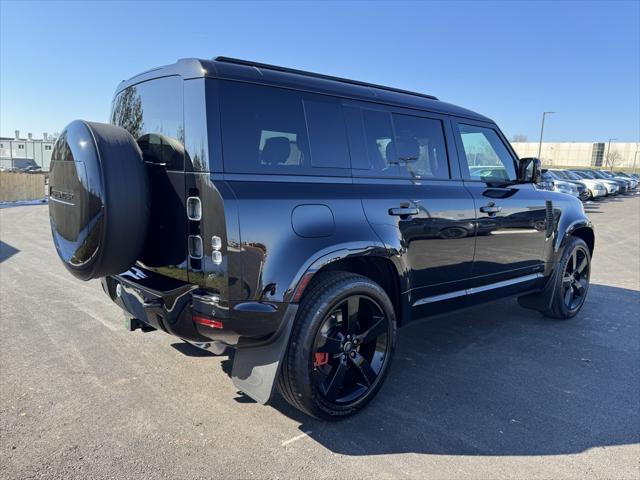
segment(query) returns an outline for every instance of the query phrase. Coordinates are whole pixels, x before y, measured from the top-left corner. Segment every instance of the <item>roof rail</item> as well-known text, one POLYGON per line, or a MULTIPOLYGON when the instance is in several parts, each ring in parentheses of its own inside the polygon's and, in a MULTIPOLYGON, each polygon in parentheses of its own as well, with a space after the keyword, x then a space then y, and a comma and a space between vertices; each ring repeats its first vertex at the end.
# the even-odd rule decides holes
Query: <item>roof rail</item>
POLYGON ((222 56, 218 56, 213 60, 220 62, 230 63, 255 67, 289 73, 303 75, 323 79, 330 80, 362 86, 390 91, 398 93, 406 94, 423 97, 434 100, 439 100, 434 96, 396 88, 369 83, 333 76, 278 66, 256 62, 228 57, 222 56))

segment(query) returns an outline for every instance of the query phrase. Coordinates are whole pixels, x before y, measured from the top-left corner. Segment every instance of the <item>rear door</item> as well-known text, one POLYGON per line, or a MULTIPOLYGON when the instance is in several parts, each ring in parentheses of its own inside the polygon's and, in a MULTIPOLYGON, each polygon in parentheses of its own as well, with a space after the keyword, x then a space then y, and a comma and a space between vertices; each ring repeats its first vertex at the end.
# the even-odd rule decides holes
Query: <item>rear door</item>
POLYGON ((149 179, 151 205, 147 239, 140 261, 147 267, 160 273, 187 281, 187 221, 185 211, 185 201, 186 197, 184 171, 185 161, 183 111, 183 83, 181 77, 171 76, 147 81, 128 87, 117 95, 114 100, 111 117, 111 123, 124 128, 135 138, 142 152, 149 179))
POLYGON ((475 237, 475 215, 472 197, 463 185, 455 158, 454 140, 446 117, 362 102, 352 102, 345 106, 352 160, 354 183, 359 192, 368 221, 387 247, 397 253, 396 259, 408 278, 409 300, 411 305, 437 295, 460 289, 463 281, 471 276, 475 237))
POLYGON ((531 184, 516 184, 517 158, 500 132, 495 125, 469 120, 453 120, 452 124, 456 139, 464 184, 474 198, 477 222, 477 234, 473 273, 476 283, 489 284, 511 278, 533 274, 543 270, 543 258, 547 229, 546 214, 551 205, 546 205, 544 195, 531 184))

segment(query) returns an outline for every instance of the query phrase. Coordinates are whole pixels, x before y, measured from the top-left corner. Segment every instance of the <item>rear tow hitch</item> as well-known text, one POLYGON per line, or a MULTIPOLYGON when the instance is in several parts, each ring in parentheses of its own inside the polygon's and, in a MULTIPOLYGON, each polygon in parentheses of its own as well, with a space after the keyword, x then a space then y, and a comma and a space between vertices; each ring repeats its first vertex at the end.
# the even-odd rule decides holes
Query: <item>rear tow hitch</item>
POLYGON ((157 330, 155 328, 141 321, 136 318, 125 316, 124 321, 124 325, 126 330, 131 332, 139 329, 143 332, 148 332, 157 330))

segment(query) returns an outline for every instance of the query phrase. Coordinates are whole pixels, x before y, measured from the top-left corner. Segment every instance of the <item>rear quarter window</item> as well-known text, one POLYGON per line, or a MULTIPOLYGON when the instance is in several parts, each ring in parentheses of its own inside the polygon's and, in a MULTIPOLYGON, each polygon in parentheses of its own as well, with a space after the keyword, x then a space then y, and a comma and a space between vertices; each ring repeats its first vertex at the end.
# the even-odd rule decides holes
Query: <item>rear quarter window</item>
POLYGON ((337 98, 272 87, 222 81, 220 91, 221 122, 224 171, 228 173, 259 173, 266 174, 343 176, 349 174, 350 162, 345 126, 341 104, 337 98))

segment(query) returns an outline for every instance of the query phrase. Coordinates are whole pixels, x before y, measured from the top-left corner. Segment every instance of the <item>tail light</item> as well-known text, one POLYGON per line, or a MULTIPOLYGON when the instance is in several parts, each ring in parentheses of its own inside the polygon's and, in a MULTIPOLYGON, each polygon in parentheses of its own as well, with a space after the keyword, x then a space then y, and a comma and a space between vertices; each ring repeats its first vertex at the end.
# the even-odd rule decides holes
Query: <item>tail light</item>
POLYGON ((223 328, 223 323, 218 320, 198 314, 193 314, 193 321, 198 324, 214 328, 221 329, 223 328))

